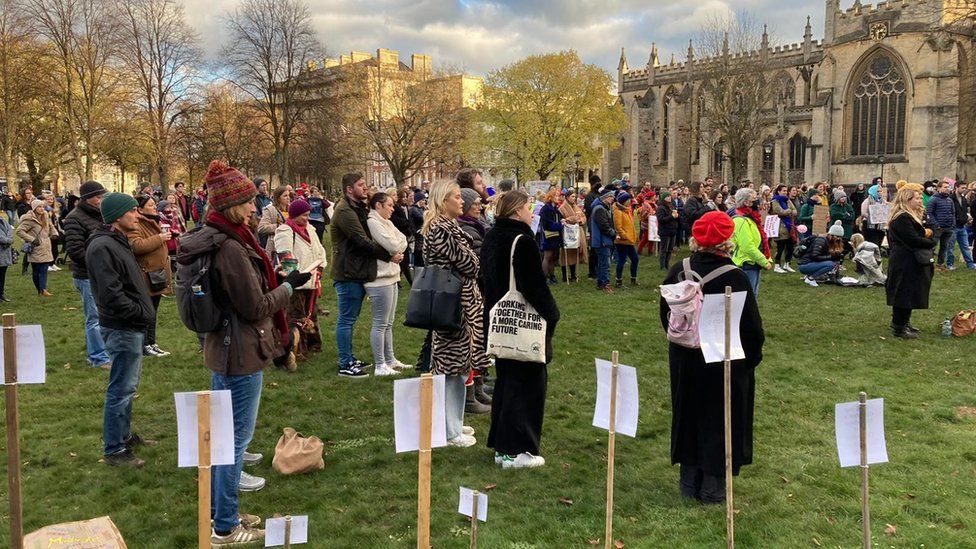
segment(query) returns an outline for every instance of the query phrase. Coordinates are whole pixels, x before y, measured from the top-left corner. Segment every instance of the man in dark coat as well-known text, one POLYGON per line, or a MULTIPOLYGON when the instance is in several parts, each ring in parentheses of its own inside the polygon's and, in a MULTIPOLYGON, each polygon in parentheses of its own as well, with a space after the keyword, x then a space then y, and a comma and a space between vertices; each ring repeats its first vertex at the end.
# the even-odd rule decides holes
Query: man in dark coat
POLYGON ((81 199, 78 206, 71 211, 63 221, 65 249, 71 261, 70 265, 74 285, 81 296, 85 320, 85 338, 89 364, 94 367, 110 370, 112 366, 101 335, 98 315, 91 287, 85 258, 90 235, 103 226, 100 205, 106 191, 102 185, 94 181, 88 181, 80 186, 81 199))
MULTIPOLYGON (((682 495, 709 503, 725 502, 724 376, 722 364, 706 364, 701 348, 690 348, 669 342, 672 409, 671 460, 680 465, 680 487, 682 495)), ((704 294, 724 294, 725 286, 731 286, 733 292, 745 292, 745 304, 739 324, 739 332, 745 355, 744 359, 732 361, 731 391, 732 473, 737 476, 741 467, 752 462, 752 435, 755 388, 755 369, 762 360, 764 332, 757 302, 748 279, 740 269, 731 269, 707 282, 702 289, 704 294)), ((732 265, 730 239, 735 227, 729 217, 721 212, 710 212, 701 217, 692 228, 697 250, 690 256, 690 268, 702 278, 722 267, 732 265)), ((675 284, 684 270, 683 261, 671 268, 663 284, 675 284)), ((663 296, 660 305, 661 326, 668 330, 670 309, 663 296)))
POLYGON ((965 185, 961 183, 957 183, 951 197, 953 203, 955 220, 954 242, 950 244, 947 256, 946 266, 952 271, 955 267, 955 243, 958 243, 963 258, 969 270, 976 269, 976 263, 973 261, 967 229, 967 225, 972 221, 969 212, 970 206, 966 196, 967 189, 965 185))
POLYGON ((956 219, 953 202, 949 195, 949 187, 947 182, 942 181, 937 184, 935 192, 926 206, 926 215, 932 227, 939 244, 936 266, 940 268, 945 266, 948 251, 954 244, 956 219))
POLYGON ((609 208, 614 200, 614 192, 610 190, 604 190, 599 199, 593 203, 590 215, 590 245, 593 252, 592 258, 597 258, 593 262, 598 263, 596 270, 597 288, 611 295, 614 291, 609 287, 610 273, 610 255, 614 247, 614 241, 617 235, 609 208))
POLYGON ((145 329, 156 317, 142 270, 137 262, 125 233, 136 228, 138 222, 137 203, 132 196, 121 193, 110 193, 103 199, 100 209, 103 220, 109 226, 96 230, 92 235, 85 259, 98 312, 101 330, 112 365, 105 399, 103 433, 105 463, 111 466, 141 467, 145 462, 133 454, 132 447, 139 444, 154 444, 131 432, 132 405, 140 379, 145 329))
MULTIPOLYGON (((601 179, 597 174, 593 174, 589 177, 590 191, 584 196, 584 214, 588 219, 591 215, 591 208, 594 202, 599 200, 601 185, 601 179)), ((597 265, 594 247, 590 246, 589 251, 589 257, 594 259, 588 262, 588 279, 596 279, 597 265)))

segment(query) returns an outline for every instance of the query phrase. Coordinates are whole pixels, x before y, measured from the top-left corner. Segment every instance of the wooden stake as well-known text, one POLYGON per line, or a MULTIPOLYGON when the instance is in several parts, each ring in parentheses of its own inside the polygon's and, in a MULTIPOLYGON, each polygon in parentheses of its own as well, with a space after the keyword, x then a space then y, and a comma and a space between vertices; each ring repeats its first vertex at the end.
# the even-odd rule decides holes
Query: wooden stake
POLYGON ((23 520, 19 434, 19 417, 17 375, 16 330, 15 315, 11 313, 3 314, 3 329, 6 421, 7 448, 8 492, 10 515, 11 547, 17 549, 23 547, 23 520))
POLYGON ((291 539, 290 541, 291 533, 291 529, 292 517, 289 515, 285 517, 284 534, 284 549, 290 549, 291 545, 291 539))
POLYGON ((211 549, 211 439, 211 419, 210 405, 211 397, 210 392, 197 392, 198 461, 198 543, 200 549, 211 549))
POLYGON ((605 549, 611 549, 613 541, 614 476, 615 454, 615 428, 618 372, 618 351, 613 351, 612 356, 611 382, 609 408, 609 421, 607 479, 607 498, 605 524, 605 549))
POLYGON ((479 491, 472 491, 472 505, 471 528, 471 536, 470 549, 477 549, 477 535, 479 495, 479 491))
POLYGON ((731 328, 732 306, 732 286, 725 286, 725 350, 724 373, 724 422, 725 456, 726 512, 727 548, 732 549, 734 545, 734 513, 732 475, 731 406, 731 328))
POLYGON ((433 389, 433 375, 424 373, 421 377, 420 406, 420 435, 418 461, 418 532, 417 545, 418 549, 430 549, 430 495, 431 473, 431 432, 433 389))
POLYGON ((862 537, 862 542, 864 549, 871 549, 870 513, 869 504, 869 467, 867 461, 867 414, 866 407, 867 397, 866 392, 859 392, 859 432, 860 454, 861 482, 862 537))

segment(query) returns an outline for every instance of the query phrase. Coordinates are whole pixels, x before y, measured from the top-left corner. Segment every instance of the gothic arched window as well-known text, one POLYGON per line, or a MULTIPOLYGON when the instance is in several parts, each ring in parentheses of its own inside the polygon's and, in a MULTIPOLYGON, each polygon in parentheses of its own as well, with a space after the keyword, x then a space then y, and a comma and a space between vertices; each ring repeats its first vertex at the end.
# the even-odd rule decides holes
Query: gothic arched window
POLYGON ((807 139, 798 133, 789 140, 789 170, 800 170, 805 168, 805 153, 806 151, 807 139))
POLYGON ((851 154, 855 156, 871 156, 889 154, 903 154, 905 150, 906 116, 907 106, 907 88, 905 78, 890 56, 885 53, 878 53, 866 63, 853 81, 850 99, 851 109, 851 154))

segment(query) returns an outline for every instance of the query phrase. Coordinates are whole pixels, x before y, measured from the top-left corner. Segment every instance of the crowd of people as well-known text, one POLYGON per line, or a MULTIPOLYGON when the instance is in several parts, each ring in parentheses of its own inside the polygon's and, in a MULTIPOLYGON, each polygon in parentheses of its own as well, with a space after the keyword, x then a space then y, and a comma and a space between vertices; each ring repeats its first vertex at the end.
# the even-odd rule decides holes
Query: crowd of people
MULTIPOLYGON (((969 269, 976 269, 970 247, 976 188, 946 180, 916 184, 900 181, 892 191, 881 178, 854 187, 741 185, 733 188, 712 181, 632 186, 628 173, 606 185, 594 174, 587 193, 554 187, 531 196, 508 179, 488 189, 479 170, 465 168, 453 179, 383 190, 371 187, 360 173, 345 174, 334 202, 310 185, 270 187, 219 161, 213 161, 198 192, 188 195, 182 182, 164 197, 149 185, 135 195, 108 192, 97 181, 84 182, 77 196, 64 200, 25 189, 19 197, 4 195, 0 220, 0 301, 10 301, 3 290, 7 267, 16 263, 15 234, 39 297, 48 298, 47 279, 62 246, 84 310, 87 359, 92 367, 109 370, 103 421, 104 458, 108 465, 142 467, 134 448, 155 443, 132 430, 132 409, 144 357, 167 356, 155 337, 161 300, 174 293, 176 272, 204 256, 212 264, 212 299, 222 318, 219 329, 197 333, 203 360, 211 372, 211 389, 232 391, 235 465, 215 467, 213 482, 213 546, 262 541, 259 518, 239 511, 237 492, 261 489, 267 481, 242 470, 264 457, 248 451, 259 408, 264 369, 271 364, 291 373, 325 346, 319 319, 325 314, 318 302, 329 276, 338 302, 334 336, 338 376, 350 379, 401 374, 411 367, 397 357, 393 328, 400 294, 426 268, 447 269, 461 279, 459 330, 429 329, 413 369, 445 376, 447 445, 461 448, 476 445, 475 430, 465 423, 465 414, 492 414, 486 443, 503 469, 544 466, 540 445, 553 336, 561 314, 549 286, 578 280, 582 263, 599 291, 611 294, 623 288, 627 269, 630 286, 638 286, 640 256, 657 254, 665 285, 696 277, 705 293, 722 293, 726 285, 748 293, 741 327, 746 356, 733 367, 733 470, 750 463, 754 369, 762 361, 763 332, 758 303, 762 270, 784 276, 799 271, 805 284, 885 285, 893 336, 914 340, 920 331, 911 324, 912 310, 926 308, 934 272, 955 269, 956 246, 969 269), (517 288, 546 321, 545 363, 493 359, 486 350, 490 311, 510 289, 511 275, 517 288), (357 357, 352 336, 367 296, 371 312, 369 362, 357 357), (691 257, 672 266, 674 251, 686 245, 691 257), (844 260, 850 260, 860 278, 845 277, 844 260), (328 229, 330 250, 322 243, 328 229)), ((699 406, 700 394, 721 394, 721 373, 706 376, 701 349, 670 342, 672 384, 672 462, 679 465, 680 493, 710 504, 724 501, 721 398, 712 406, 699 406)), ((671 309, 662 297, 661 322, 667 331, 671 309)))

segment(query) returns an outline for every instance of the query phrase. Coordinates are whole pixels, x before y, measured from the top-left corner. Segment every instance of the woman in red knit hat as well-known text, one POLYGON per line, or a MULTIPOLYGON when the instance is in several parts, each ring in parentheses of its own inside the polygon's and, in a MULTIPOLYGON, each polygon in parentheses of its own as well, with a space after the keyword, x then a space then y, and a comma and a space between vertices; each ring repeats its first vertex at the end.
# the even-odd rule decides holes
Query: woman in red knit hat
MULTIPOLYGON (((723 402, 724 384, 723 369, 714 365, 706 366, 701 349, 685 347, 670 341, 669 350, 672 408, 671 460, 681 466, 679 484, 682 495, 708 503, 721 503, 725 501, 724 407, 723 402)), ((733 222, 725 212, 708 212, 692 226, 691 256, 671 268, 663 284, 672 284, 692 277, 685 272, 692 271, 702 278, 719 269, 724 270, 702 286, 703 294, 724 294, 725 286, 731 286, 733 291, 747 293, 740 323, 740 335, 746 358, 732 362, 731 393, 732 405, 732 473, 737 475, 741 466, 752 463, 752 430, 755 387, 754 369, 761 362, 764 334, 758 306, 748 278, 730 259, 734 246, 730 241, 735 228, 733 222)), ((659 304, 663 328, 668 329, 670 309, 663 296, 659 304)))

